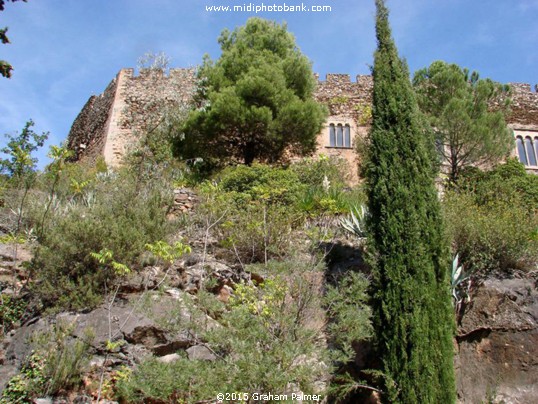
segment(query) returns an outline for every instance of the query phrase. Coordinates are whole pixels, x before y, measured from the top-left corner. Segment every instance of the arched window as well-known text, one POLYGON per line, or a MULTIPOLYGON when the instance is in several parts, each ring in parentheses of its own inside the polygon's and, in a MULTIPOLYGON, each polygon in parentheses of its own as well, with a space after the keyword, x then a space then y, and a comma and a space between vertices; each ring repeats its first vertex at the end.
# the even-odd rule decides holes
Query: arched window
POLYGON ((528 161, 526 155, 525 146, 521 137, 518 136, 516 139, 516 143, 518 155, 520 162, 524 164, 526 166, 528 165, 528 161))
POLYGON ((536 165, 536 153, 534 149, 534 146, 530 137, 526 137, 525 140, 525 149, 527 149, 527 156, 529 159, 529 163, 532 167, 536 165))
POLYGON ((330 147, 335 147, 336 145, 335 126, 334 124, 330 124, 329 127, 329 141, 330 147))
POLYGON ((328 147, 343 148, 351 148, 351 128, 349 124, 335 123, 329 123, 329 143, 328 147))
POLYGON ((350 133, 350 128, 349 124, 346 124, 344 127, 344 147, 349 148, 351 147, 351 143, 350 138, 351 138, 350 133))
POLYGON ((519 159, 521 163, 528 167, 538 167, 538 136, 525 136, 527 137, 520 136, 516 136, 516 144, 517 154, 519 159))
POLYGON ((343 147, 343 128, 342 124, 338 124, 336 129, 336 143, 337 147, 343 147))

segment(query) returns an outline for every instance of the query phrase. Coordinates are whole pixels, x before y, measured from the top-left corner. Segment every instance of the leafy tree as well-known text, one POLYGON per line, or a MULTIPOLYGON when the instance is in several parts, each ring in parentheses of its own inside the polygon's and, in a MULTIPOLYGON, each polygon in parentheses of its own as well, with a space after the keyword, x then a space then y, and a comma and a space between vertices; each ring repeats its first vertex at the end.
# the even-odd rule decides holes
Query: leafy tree
POLYGON ((0 149, 0 152, 9 157, 7 158, 0 158, 0 173, 7 173, 14 182, 16 187, 23 190, 19 205, 16 210, 17 214, 17 225, 14 233, 17 234, 21 227, 23 211, 27 195, 35 180, 35 165, 37 162, 37 158, 32 157, 32 153, 42 146, 48 137, 49 133, 38 134, 31 129, 34 123, 31 119, 25 125, 21 132, 18 136, 6 135, 9 140, 6 147, 0 149))
POLYGON ((442 61, 435 61, 427 68, 417 71, 413 80, 419 106, 426 115, 435 133, 443 163, 448 164, 450 182, 455 182, 462 168, 473 165, 496 163, 507 156, 513 148, 513 137, 505 122, 504 116, 509 100, 509 88, 487 79, 479 79, 479 74, 461 68, 454 64, 449 64, 442 61), (495 104, 500 107, 493 111, 488 107, 495 104))
POLYGON ((34 124, 33 120, 28 120, 21 132, 18 136, 5 135, 9 140, 6 147, 0 149, 0 152, 10 157, 6 159, 0 159, 0 173, 6 173, 11 177, 19 178, 28 173, 34 171, 37 158, 32 157, 31 154, 41 147, 48 137, 49 133, 38 134, 31 129, 34 124))
POLYGON ((256 159, 265 162, 276 162, 288 151, 302 156, 315 151, 317 135, 325 118, 325 110, 312 99, 315 81, 309 60, 299 51, 291 34, 287 32, 287 26, 257 18, 247 20, 246 25, 231 32, 224 30, 219 39, 222 51, 221 57, 214 63, 207 55, 198 73, 200 81, 195 103, 197 108, 191 112, 182 128, 183 135, 176 143, 176 154, 187 159, 202 157, 207 165, 231 162, 242 162, 250 166, 256 159))
MULTIPOLYGON (((0 75, 7 78, 11 78, 11 72, 13 69, 11 65, 7 62, 3 60, 0 60, 0 75)), ((9 28, 5 27, 6 28, 0 29, 0 40, 2 44, 6 44, 10 43, 10 42, 6 34, 9 28)), ((0 0, 0 11, 3 11, 5 6, 5 2, 15 2, 19 0, 0 0)), ((21 0, 25 2, 28 0, 21 0)))
POLYGON ((455 389, 452 336, 454 326, 448 281, 448 255, 444 240, 439 203, 434 182, 434 144, 432 136, 424 129, 409 78, 407 66, 398 56, 397 49, 392 38, 388 20, 388 11, 383 0, 376 0, 377 12, 376 30, 378 45, 374 60, 373 119, 370 135, 369 164, 367 170, 367 182, 370 215, 368 220, 370 249, 374 280, 373 312, 377 352, 385 379, 383 402, 398 403, 455 403, 455 389))

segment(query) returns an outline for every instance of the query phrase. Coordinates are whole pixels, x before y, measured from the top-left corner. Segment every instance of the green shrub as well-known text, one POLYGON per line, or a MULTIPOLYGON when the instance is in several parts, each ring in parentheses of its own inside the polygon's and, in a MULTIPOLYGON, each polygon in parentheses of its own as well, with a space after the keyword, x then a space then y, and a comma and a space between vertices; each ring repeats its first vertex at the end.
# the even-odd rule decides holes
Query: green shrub
POLYGON ((269 259, 286 257, 293 250, 294 246, 293 230, 296 225, 302 221, 301 215, 291 210, 281 206, 267 206, 263 204, 247 204, 241 209, 230 209, 225 219, 217 228, 217 234, 221 245, 229 250, 232 255, 244 264, 267 261, 269 259))
POLYGON ((303 159, 291 165, 290 169, 298 175, 300 182, 310 187, 318 188, 323 186, 325 178, 329 181, 331 187, 338 189, 346 187, 349 181, 349 167, 347 161, 341 158, 322 155, 316 158, 309 158, 303 159))
POLYGON ((264 282, 258 285, 243 283, 236 286, 235 291, 224 310, 219 311, 219 327, 213 327, 199 335, 218 358, 214 362, 190 361, 183 357, 174 363, 166 364, 153 360, 143 362, 133 373, 130 378, 117 383, 118 397, 128 402, 147 402, 153 400, 195 402, 214 399, 218 393, 244 392, 249 394, 264 392, 283 394, 299 390, 312 394, 315 382, 327 371, 327 365, 323 364, 327 357, 325 345, 321 333, 324 317, 321 308, 321 288, 320 281, 323 277, 323 267, 305 261, 293 260, 284 262, 269 261, 267 265, 246 266, 247 271, 263 274, 264 282))
POLYGON ((482 199, 483 203, 478 205, 476 194, 471 192, 449 192, 445 195, 444 204, 444 213, 454 253, 459 253, 460 260, 467 272, 471 271, 478 275, 484 275, 492 271, 508 272, 512 270, 528 270, 534 267, 538 261, 538 212, 530 211, 523 199, 510 191, 512 195, 509 199, 499 195, 499 200, 492 200, 482 199))
POLYGON ((216 238, 220 246, 226 248, 230 260, 236 260, 243 264, 264 261, 273 258, 282 258, 293 248, 292 231, 302 223, 304 218, 295 204, 304 188, 291 171, 267 166, 256 165, 252 167, 243 166, 226 169, 219 175, 220 183, 204 182, 199 188, 202 203, 196 208, 195 221, 206 235, 209 231, 216 238))
POLYGON ((346 362, 353 359, 354 353, 352 344, 356 342, 365 341, 372 337, 371 310, 367 304, 369 298, 367 292, 369 283, 366 277, 361 273, 350 272, 343 277, 338 284, 334 286, 330 285, 327 289, 325 300, 327 311, 327 316, 332 320, 327 327, 328 334, 334 345, 333 351, 335 360, 342 362, 346 362))
POLYGON ((0 318, 1 336, 8 332, 12 329, 14 324, 18 322, 22 317, 25 312, 28 302, 21 298, 14 297, 10 295, 4 293, 0 293, 0 318))
POLYGON ((44 361, 42 357, 35 353, 32 353, 25 361, 19 373, 10 379, 4 389, 0 398, 0 404, 31 403, 33 402, 32 398, 36 396, 37 392, 41 391, 45 385, 46 379, 44 371, 44 361))
POLYGON ((40 241, 32 265, 34 276, 33 289, 46 305, 53 305, 64 308, 79 309, 97 304, 102 294, 105 282, 113 280, 115 275, 111 272, 99 270, 99 265, 89 254, 107 249, 114 251, 115 260, 136 269, 138 259, 144 250, 146 244, 165 238, 169 227, 166 217, 166 209, 170 202, 169 196, 157 185, 144 184, 140 189, 131 175, 102 175, 96 182, 91 203, 72 201, 59 206, 50 221, 50 225, 40 241))
POLYGON ((507 203, 522 203, 530 211, 538 209, 538 176, 533 174, 526 173, 524 166, 515 158, 507 159, 506 163, 497 166, 492 170, 485 172, 474 167, 470 167, 463 171, 456 185, 457 189, 467 191, 474 195, 476 204, 483 205, 501 200, 507 203))
POLYGON ((288 169, 276 168, 267 165, 255 164, 252 166, 243 166, 229 167, 222 171, 218 176, 219 185, 222 191, 236 196, 238 200, 245 199, 253 201, 258 201, 263 200, 270 204, 289 205, 295 204, 305 190, 305 185, 301 183, 298 176, 292 171, 288 169))
POLYGON ((0 404, 33 403, 33 398, 47 396, 53 396, 62 391, 67 391, 80 385, 82 373, 89 359, 89 342, 94 336, 88 331, 85 337, 89 340, 74 340, 69 337, 73 330, 75 324, 67 324, 59 322, 50 329, 40 333, 32 335, 31 343, 34 349, 24 362, 19 373, 8 382, 0 398, 0 404))

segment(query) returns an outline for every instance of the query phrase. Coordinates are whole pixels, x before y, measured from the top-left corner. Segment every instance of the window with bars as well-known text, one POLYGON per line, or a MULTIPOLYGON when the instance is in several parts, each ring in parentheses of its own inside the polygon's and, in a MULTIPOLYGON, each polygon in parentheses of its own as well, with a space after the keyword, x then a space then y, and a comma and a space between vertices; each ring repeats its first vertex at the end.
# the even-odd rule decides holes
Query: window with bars
POLYGON ((520 135, 516 136, 516 145, 518 157, 521 163, 522 163, 527 167, 534 167, 538 166, 538 134, 533 136, 528 135, 526 136, 522 136, 520 135))
POLYGON ((338 123, 339 124, 330 123, 329 126, 329 147, 346 148, 351 148, 351 132, 349 124, 344 124, 338 123))

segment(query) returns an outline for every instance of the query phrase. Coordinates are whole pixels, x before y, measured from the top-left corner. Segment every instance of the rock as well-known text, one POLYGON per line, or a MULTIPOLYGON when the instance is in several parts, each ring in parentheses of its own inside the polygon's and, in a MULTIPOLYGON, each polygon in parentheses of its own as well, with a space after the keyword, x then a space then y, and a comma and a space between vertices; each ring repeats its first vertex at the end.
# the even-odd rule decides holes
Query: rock
POLYGON ((179 354, 175 353, 167 355, 166 355, 159 358, 158 359, 159 362, 166 363, 171 363, 181 359, 181 356, 179 354))
POLYGON ((488 279, 476 291, 461 320, 457 335, 458 353, 456 360, 457 384, 459 398, 461 403, 470 403, 483 402, 487 396, 495 395, 495 402, 502 398, 505 403, 535 403, 538 396, 538 293, 533 279, 513 279, 488 279))
POLYGON ((36 398, 38 399, 34 399, 33 402, 35 404, 53 404, 53 400, 50 398, 36 398))
POLYGON ((197 345, 189 348, 186 351, 188 355, 189 360, 198 360, 213 361, 217 359, 217 358, 213 352, 205 346, 201 345, 197 345))
POLYGON ((4 389, 9 380, 18 373, 18 367, 14 365, 10 365, 2 364, 2 366, 0 366, 0 393, 4 389))
POLYGON ((224 303, 228 302, 230 297, 233 293, 233 289, 229 286, 225 285, 220 288, 218 292, 217 299, 224 303))

